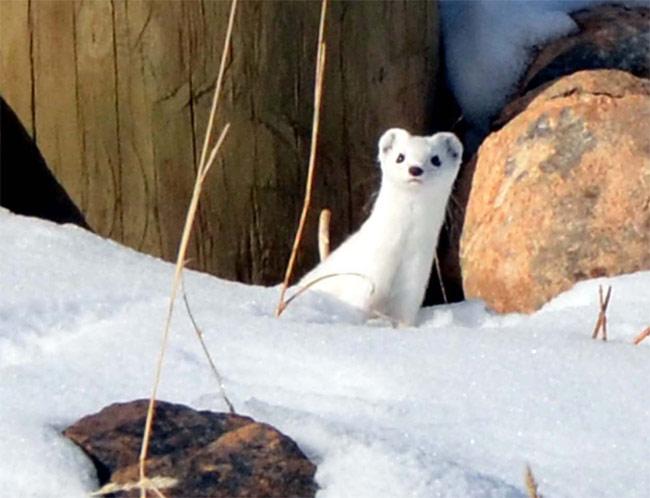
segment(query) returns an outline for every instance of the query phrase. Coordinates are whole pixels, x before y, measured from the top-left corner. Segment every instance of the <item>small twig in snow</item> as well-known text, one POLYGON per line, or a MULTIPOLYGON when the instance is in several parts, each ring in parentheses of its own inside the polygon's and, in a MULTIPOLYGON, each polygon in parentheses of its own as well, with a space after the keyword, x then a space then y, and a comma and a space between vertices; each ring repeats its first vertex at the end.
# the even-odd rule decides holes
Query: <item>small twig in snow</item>
POLYGON ((526 465, 525 476, 525 482, 526 488, 529 498, 543 498, 541 494, 539 494, 538 489, 538 485, 531 469, 530 465, 526 465))
POLYGON ((650 326, 645 329, 637 336, 635 338, 633 342, 635 345, 639 345, 643 340, 650 336, 650 326))
POLYGON ((94 492, 90 493, 90 496, 100 496, 113 495, 122 492, 127 493, 130 491, 138 489, 142 490, 143 489, 152 491, 158 498, 168 498, 160 490, 160 488, 168 488, 176 486, 178 483, 177 479, 169 477, 154 477, 150 478, 146 478, 144 481, 130 482, 120 484, 112 482, 107 483, 100 489, 94 492))
POLYGON ((592 335, 592 339, 597 339, 600 331, 602 330, 602 340, 607 342, 607 318, 606 313, 609 303, 611 295, 612 288, 613 287, 609 286, 605 298, 603 298, 603 290, 602 285, 599 285, 599 301, 600 309, 598 317, 592 335))
POLYGON ((227 405, 231 414, 237 413, 236 412, 233 405, 229 399, 226 393, 223 379, 218 370, 210 354, 204 339, 203 331, 199 327, 192 313, 187 296, 184 279, 182 281, 182 295, 188 315, 193 326, 204 353, 217 381, 221 396, 227 405))

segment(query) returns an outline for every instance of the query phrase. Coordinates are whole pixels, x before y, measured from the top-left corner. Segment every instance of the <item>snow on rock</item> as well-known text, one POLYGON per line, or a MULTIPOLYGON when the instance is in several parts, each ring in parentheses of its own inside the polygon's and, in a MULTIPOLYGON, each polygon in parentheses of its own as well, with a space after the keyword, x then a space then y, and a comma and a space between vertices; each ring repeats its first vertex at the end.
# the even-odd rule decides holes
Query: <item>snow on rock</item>
MULTIPOLYGON (((525 497, 522 472, 529 461, 545 495, 556 497, 645 497, 650 489, 650 465, 647 443, 650 439, 649 345, 632 346, 631 337, 650 324, 650 272, 583 282, 531 316, 489 314, 479 301, 425 309, 420 327, 396 330, 375 322, 369 326, 346 323, 345 316, 328 323, 326 310, 311 310, 308 300, 297 300, 289 315, 278 320, 272 316, 279 290, 229 283, 201 273, 187 272, 186 286, 194 315, 223 374, 229 395, 240 413, 271 424, 293 438, 317 465, 318 498, 484 497, 525 497), (597 287, 601 283, 613 285, 608 344, 589 337, 597 312, 597 287)), ((17 216, 0 209, 0 380, 0 485, 4 497, 84 497, 96 486, 91 463, 59 433, 68 424, 109 404, 149 396, 174 267, 73 227, 17 216)), ((159 397, 201 409, 223 410, 225 406, 181 305, 176 312, 159 397)))
POLYGON ((601 0, 442 0, 441 5, 442 30, 448 79, 454 94, 462 109, 464 117, 473 127, 486 131, 490 121, 498 112, 513 94, 535 48, 550 40, 568 34, 577 28, 569 13, 577 10, 604 3, 622 3, 628 5, 650 5, 648 0, 630 0, 616 2, 601 0))

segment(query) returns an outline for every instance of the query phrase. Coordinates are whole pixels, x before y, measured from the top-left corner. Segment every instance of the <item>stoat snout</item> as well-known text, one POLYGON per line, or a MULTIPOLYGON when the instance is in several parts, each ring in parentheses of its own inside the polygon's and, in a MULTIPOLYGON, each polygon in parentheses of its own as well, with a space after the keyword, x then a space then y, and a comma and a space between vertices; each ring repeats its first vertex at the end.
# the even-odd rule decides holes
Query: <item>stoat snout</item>
POLYGON ((422 175, 424 171, 423 170, 423 169, 417 166, 411 166, 408 170, 409 174, 414 177, 417 177, 422 175))

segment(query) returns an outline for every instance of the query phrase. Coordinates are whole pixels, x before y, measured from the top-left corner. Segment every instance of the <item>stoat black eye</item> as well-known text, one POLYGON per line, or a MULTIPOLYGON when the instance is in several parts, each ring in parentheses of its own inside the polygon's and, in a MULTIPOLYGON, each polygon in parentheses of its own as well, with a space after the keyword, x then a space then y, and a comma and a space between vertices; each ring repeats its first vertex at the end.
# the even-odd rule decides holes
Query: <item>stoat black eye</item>
POLYGON ((405 157, 404 155, 400 153, 397 157, 396 160, 397 163, 402 163, 404 161, 405 157))
POLYGON ((431 159, 431 163, 435 166, 437 167, 441 166, 441 162, 439 157, 438 155, 434 155, 431 159))

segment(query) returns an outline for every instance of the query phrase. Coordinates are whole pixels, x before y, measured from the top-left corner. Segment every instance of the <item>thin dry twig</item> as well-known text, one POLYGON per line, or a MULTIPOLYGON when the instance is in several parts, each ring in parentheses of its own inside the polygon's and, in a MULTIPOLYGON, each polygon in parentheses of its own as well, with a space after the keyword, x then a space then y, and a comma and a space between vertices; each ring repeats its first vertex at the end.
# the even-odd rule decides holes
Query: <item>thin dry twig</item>
POLYGON ((297 290, 296 292, 285 301, 285 308, 295 299, 308 290, 313 286, 318 283, 324 280, 336 277, 343 276, 353 276, 361 278, 365 280, 369 283, 370 287, 370 296, 375 292, 375 286, 373 282, 365 275, 359 273, 351 272, 345 272, 343 273, 336 273, 324 275, 320 277, 316 278, 297 290))
POLYGON ((90 496, 100 496, 113 495, 122 492, 127 492, 138 489, 144 489, 152 491, 158 498, 166 498, 166 495, 159 489, 174 487, 178 482, 176 478, 158 476, 158 477, 147 478, 143 481, 120 483, 109 482, 97 491, 90 493, 90 496))
POLYGON ((633 342, 635 345, 639 345, 643 340, 650 336, 650 326, 645 329, 638 335, 635 338, 633 342))
POLYGON ((526 465, 525 476, 525 482, 526 488, 529 498, 543 498, 541 494, 539 494, 538 489, 538 485, 536 481, 532 471, 529 465, 526 465))
POLYGON ((447 304, 449 303, 443 279, 439 262, 439 258, 437 256, 434 258, 434 262, 436 270, 438 280, 442 295, 444 303, 447 304))
POLYGON ((462 122, 465 120, 463 119, 465 119, 463 114, 460 114, 456 121, 455 121, 451 127, 451 131, 454 131, 457 126, 462 122))
MULTIPOLYGON (((180 284, 180 279, 184 265, 185 257, 203 183, 207 173, 212 165, 229 129, 229 124, 225 125, 215 145, 211 150, 208 160, 206 162, 219 97, 225 70, 225 62, 230 45, 237 3, 237 0, 232 0, 228 23, 219 71, 202 152, 197 171, 195 184, 182 235, 177 257, 169 304, 161 341, 161 346, 156 367, 154 382, 148 408, 139 460, 139 481, 143 484, 148 482, 146 475, 146 460, 151 437, 156 398, 161 376, 163 362, 168 342, 172 315, 176 298, 180 284)), ((147 489, 144 485, 140 487, 140 498, 146 498, 147 489)))
POLYGON ((607 318, 606 313, 609 303, 611 295, 612 288, 613 287, 609 286, 605 297, 603 299, 603 290, 602 285, 599 285, 599 301, 600 309, 598 317, 592 335, 592 339, 597 339, 600 331, 602 330, 602 340, 607 342, 607 318))
POLYGON ((318 244, 320 260, 323 261, 330 255, 330 231, 331 211, 328 209, 323 209, 320 214, 318 232, 318 244))
POLYGON ((275 312, 276 317, 280 316, 286 307, 285 296, 294 268, 298 250, 301 243, 308 211, 311 203, 311 198, 315 166, 318 135, 326 54, 326 46, 324 39, 325 24, 328 0, 322 0, 318 40, 318 47, 316 65, 316 73, 314 95, 314 107, 309 164, 303 206, 298 227, 283 282, 281 288, 279 302, 275 312))
MULTIPOLYGON (((169 304, 155 373, 154 384, 149 402, 139 461, 140 483, 147 483, 145 464, 149 445, 151 437, 156 398, 161 376, 163 364, 171 327, 171 320, 184 266, 190 235, 197 209, 204 176, 197 174, 194 191, 188 211, 179 248, 169 304)), ((213 150, 218 150, 223 142, 229 128, 229 123, 224 128, 213 150)), ((141 487, 140 498, 146 498, 147 488, 141 487)), ((209 170, 213 162, 206 163, 205 171, 209 170)), ((213 159, 217 154, 211 154, 213 159)))
POLYGON ((209 149, 209 143, 212 136, 212 132, 217 108, 221 93, 226 66, 226 60, 230 50, 232 34, 237 6, 238 0, 232 0, 229 15, 227 28, 215 88, 211 107, 203 143, 202 150, 199 162, 199 175, 205 169, 205 165, 210 162, 206 160, 206 155, 209 149))
POLYGON ((217 381, 221 395, 228 407, 231 414, 236 413, 233 405, 227 396, 222 378, 210 354, 204 339, 203 333, 196 321, 191 310, 185 289, 185 283, 183 278, 182 285, 182 295, 188 315, 193 326, 204 353, 217 381))

